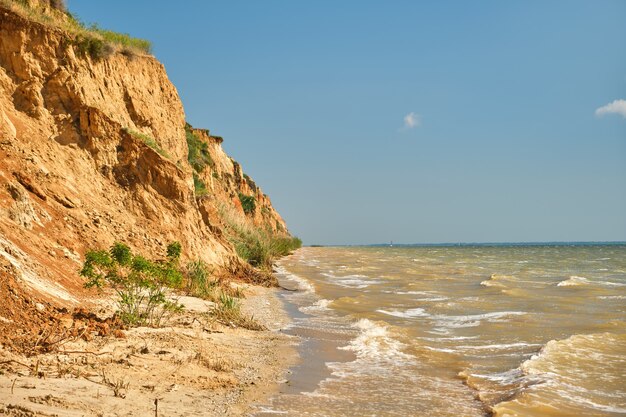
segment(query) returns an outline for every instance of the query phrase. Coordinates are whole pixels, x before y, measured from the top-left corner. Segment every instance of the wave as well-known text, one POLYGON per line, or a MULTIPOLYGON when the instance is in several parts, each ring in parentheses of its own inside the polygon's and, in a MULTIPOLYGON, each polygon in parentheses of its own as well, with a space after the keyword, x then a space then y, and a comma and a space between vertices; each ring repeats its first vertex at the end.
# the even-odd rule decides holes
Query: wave
POLYGON ((327 311, 331 309, 329 307, 333 300, 324 299, 320 299, 313 304, 308 306, 306 306, 299 308, 299 310, 305 313, 318 312, 327 311))
POLYGON ((275 266, 275 272, 281 275, 297 285, 299 291, 308 292, 310 293, 315 292, 314 286, 306 279, 290 272, 281 266, 275 266))
POLYGON ((512 311, 494 312, 471 315, 445 315, 439 314, 433 315, 429 313, 423 308, 409 308, 411 309, 401 310, 397 309, 391 310, 378 309, 377 312, 396 317, 411 319, 414 318, 426 318, 434 321, 438 327, 451 328, 476 327, 480 325, 483 321, 492 322, 497 322, 506 321, 506 317, 524 315, 528 313, 521 311, 512 311))
POLYGON ((353 351, 359 359, 377 360, 381 360, 397 362, 399 360, 403 361, 413 357, 401 351, 406 346, 390 336, 386 326, 380 325, 368 319, 361 319, 351 326, 359 330, 359 335, 346 346, 338 348, 344 350, 353 351))
POLYGON ((580 415, 586 414, 583 409, 613 413, 626 413, 626 388, 623 384, 624 366, 615 364, 623 364, 624 346, 626 346, 626 334, 601 333, 585 335, 579 334, 560 340, 552 340, 546 343, 538 353, 522 363, 517 370, 511 370, 511 375, 521 371, 520 381, 525 381, 517 394, 511 399, 497 403, 492 408, 495 417, 516 414, 521 411, 532 414, 536 411, 548 406, 566 409, 580 409, 580 415))
POLYGON ((558 286, 579 286, 588 285, 591 283, 587 278, 579 276, 573 275, 574 276, 570 276, 567 280, 560 281, 557 285, 558 286))
POLYGON ((471 315, 461 315, 457 316, 437 315, 433 316, 439 326, 444 327, 452 328, 475 327, 480 325, 482 321, 497 322, 505 321, 506 317, 524 315, 528 313, 520 311, 504 311, 502 312, 495 312, 471 315))
POLYGON ((385 314, 396 317, 407 318, 421 317, 425 317, 430 316, 423 308, 413 308, 403 311, 397 310, 393 310, 389 311, 380 309, 375 311, 385 314))
POLYGON ((491 274, 490 278, 481 282, 480 285, 488 287, 502 287, 505 285, 500 281, 507 280, 511 280, 515 278, 514 276, 499 274, 494 274, 496 273, 492 274, 491 274))
POLYGON ((594 284, 597 285, 612 287, 621 287, 626 286, 626 283, 619 283, 607 281, 591 281, 585 277, 573 275, 566 280, 560 281, 556 286, 585 286, 594 284))
POLYGON ((378 284, 382 281, 372 279, 365 275, 353 274, 355 275, 339 276, 334 275, 331 273, 323 273, 321 274, 331 279, 331 282, 340 286, 348 288, 362 289, 367 287, 373 284, 378 284))

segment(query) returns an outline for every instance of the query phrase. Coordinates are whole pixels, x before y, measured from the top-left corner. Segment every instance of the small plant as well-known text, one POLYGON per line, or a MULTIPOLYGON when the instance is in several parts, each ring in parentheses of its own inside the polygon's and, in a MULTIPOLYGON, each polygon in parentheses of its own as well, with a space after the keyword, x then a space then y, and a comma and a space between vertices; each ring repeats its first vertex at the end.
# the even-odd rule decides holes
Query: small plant
POLYGON ((105 286, 109 286, 114 289, 118 296, 119 315, 123 322, 132 326, 144 325, 157 326, 170 314, 181 310, 182 306, 166 298, 166 289, 179 287, 182 282, 182 275, 178 268, 179 258, 182 250, 178 241, 167 246, 167 260, 153 262, 140 255, 133 254, 127 245, 117 242, 110 247, 109 251, 103 250, 89 251, 86 255, 86 260, 79 274, 89 280, 84 284, 86 288, 96 287, 100 289, 105 286))
POLYGON ((237 299, 227 294, 222 293, 219 298, 219 303, 222 308, 228 310, 237 310, 239 309, 239 305, 237 299))
POLYGON ((201 298, 212 298, 215 289, 218 285, 218 281, 211 280, 211 276, 212 272, 206 264, 202 260, 199 260, 188 263, 187 267, 187 271, 185 283, 185 287, 188 294, 201 298))
POLYGON ((113 390, 114 396, 124 399, 128 390, 130 383, 125 381, 122 379, 118 379, 112 380, 108 378, 102 369, 102 383, 107 386, 108 386, 113 390))
POLYGON ((225 325, 236 327, 240 327, 251 330, 265 330, 266 327, 257 322, 253 317, 245 316, 241 311, 239 302, 235 298, 225 294, 221 294, 218 301, 211 314, 216 320, 225 325))
POLYGON ((256 208, 256 201, 254 196, 249 196, 242 194, 244 193, 239 193, 238 196, 245 214, 252 214, 255 212, 256 208))
POLYGON ((168 152, 159 146, 155 139, 150 136, 134 130, 127 128, 122 129, 127 133, 136 138, 141 140, 148 146, 164 157, 171 160, 172 159, 168 152))

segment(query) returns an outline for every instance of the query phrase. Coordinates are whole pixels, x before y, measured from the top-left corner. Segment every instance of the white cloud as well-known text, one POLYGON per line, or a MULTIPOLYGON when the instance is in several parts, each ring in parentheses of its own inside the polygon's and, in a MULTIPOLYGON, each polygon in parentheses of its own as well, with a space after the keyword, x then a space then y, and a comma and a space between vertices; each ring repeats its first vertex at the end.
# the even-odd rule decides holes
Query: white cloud
POLYGON ((404 119, 404 128, 407 129, 411 129, 420 125, 421 121, 420 122, 420 117, 419 115, 414 113, 415 112, 411 112, 405 116, 404 119))
POLYGON ((599 108, 595 110, 595 115, 599 117, 609 114, 613 113, 621 115, 624 118, 626 118, 626 100, 622 99, 617 99, 610 103, 599 108))

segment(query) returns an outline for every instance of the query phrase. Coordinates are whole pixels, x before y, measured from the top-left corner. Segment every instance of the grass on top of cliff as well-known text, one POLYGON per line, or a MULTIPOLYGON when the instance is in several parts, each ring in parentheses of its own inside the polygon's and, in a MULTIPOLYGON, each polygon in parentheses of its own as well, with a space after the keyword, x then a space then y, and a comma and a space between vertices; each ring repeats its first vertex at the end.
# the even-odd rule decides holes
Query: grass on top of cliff
POLYGON ((79 51, 96 59, 102 59, 117 51, 127 55, 132 55, 145 53, 150 55, 152 46, 150 41, 143 39, 132 37, 128 34, 116 32, 100 28, 97 24, 87 25, 66 10, 64 2, 60 0, 51 1, 51 7, 36 6, 25 0, 0 0, 0 5, 16 13, 25 18, 39 23, 48 26, 60 29, 70 34, 79 51))

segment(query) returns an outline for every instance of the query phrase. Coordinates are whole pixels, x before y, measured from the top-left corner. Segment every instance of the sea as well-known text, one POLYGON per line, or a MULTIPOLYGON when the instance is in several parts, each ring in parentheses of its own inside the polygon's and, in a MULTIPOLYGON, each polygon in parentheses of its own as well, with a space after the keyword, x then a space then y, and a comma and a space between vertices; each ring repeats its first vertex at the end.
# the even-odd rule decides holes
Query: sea
POLYGON ((254 416, 581 416, 626 416, 626 244, 520 244, 514 245, 388 246, 372 247, 305 247, 279 261, 275 272, 283 289, 282 297, 293 321, 281 331, 299 337, 299 363, 290 369, 279 394, 255 408, 254 416))

